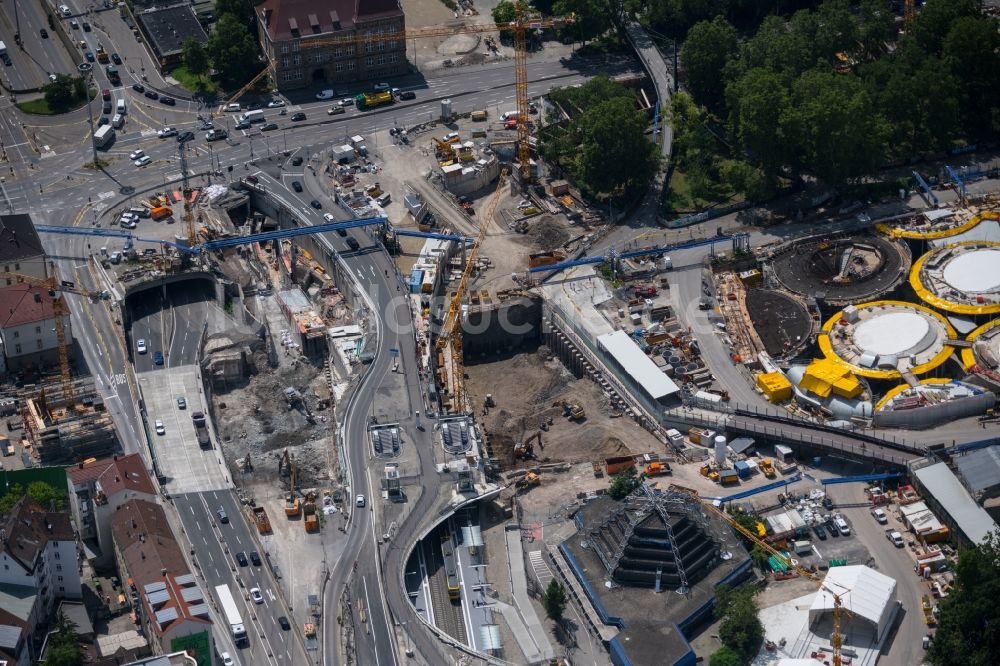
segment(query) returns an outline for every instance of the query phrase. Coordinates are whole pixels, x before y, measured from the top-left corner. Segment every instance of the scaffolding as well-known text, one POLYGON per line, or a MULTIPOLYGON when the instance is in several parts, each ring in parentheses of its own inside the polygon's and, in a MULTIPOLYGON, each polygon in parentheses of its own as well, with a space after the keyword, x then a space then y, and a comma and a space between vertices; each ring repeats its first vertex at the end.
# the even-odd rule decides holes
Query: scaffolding
POLYGON ((59 382, 43 386, 37 395, 22 400, 22 415, 25 437, 36 459, 43 463, 75 463, 91 457, 102 457, 116 452, 119 447, 113 421, 91 379, 73 380, 69 385, 72 394, 67 397, 64 385, 59 382))

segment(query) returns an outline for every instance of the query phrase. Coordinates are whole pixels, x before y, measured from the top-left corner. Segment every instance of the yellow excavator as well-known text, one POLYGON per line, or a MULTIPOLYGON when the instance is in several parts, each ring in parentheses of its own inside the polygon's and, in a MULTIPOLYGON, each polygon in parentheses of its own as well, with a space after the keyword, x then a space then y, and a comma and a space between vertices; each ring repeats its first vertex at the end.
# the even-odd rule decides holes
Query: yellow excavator
POLYGON ((526 459, 534 457, 534 443, 537 439, 540 447, 542 445, 541 440, 541 431, 539 430, 534 433, 526 439, 514 446, 514 455, 515 459, 526 459))

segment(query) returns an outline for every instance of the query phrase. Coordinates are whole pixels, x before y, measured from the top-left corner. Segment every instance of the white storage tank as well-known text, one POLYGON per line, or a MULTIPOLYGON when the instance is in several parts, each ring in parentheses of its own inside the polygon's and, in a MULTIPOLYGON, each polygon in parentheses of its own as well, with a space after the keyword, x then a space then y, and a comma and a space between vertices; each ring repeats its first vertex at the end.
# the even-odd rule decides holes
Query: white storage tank
POLYGON ((724 466, 726 460, 727 446, 727 437, 720 435, 716 436, 714 441, 715 453, 715 462, 720 468, 724 466))
POLYGON ((450 119, 452 116, 452 103, 450 99, 442 99, 441 102, 441 115, 442 119, 450 119))

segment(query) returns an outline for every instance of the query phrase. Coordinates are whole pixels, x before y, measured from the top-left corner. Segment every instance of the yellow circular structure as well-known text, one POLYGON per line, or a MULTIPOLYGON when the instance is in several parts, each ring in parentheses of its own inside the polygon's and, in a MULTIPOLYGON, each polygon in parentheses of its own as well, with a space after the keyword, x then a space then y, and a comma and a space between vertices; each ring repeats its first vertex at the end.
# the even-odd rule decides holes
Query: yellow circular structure
MULTIPOLYGON (((995 319, 980 326, 968 334, 966 340, 974 344, 981 337, 993 339, 992 338, 1000 335, 1000 329, 994 331, 993 329, 1000 326, 1000 319, 995 319)), ((974 348, 962 348, 961 355, 963 366, 967 371, 980 364, 979 360, 976 357, 974 348)), ((986 368, 990 370, 995 370, 998 368, 986 368)), ((1000 343, 997 348, 1000 349, 1000 343)))
POLYGON ((912 288, 923 301, 939 309, 959 314, 982 316, 1000 312, 1000 242, 986 241, 965 241, 934 249, 928 252, 915 261, 910 273, 909 281, 912 288))
POLYGON ((977 215, 965 222, 957 225, 945 228, 936 228, 932 227, 928 229, 914 229, 903 226, 895 226, 889 223, 879 223, 874 226, 881 233, 896 238, 931 240, 952 237, 970 230, 974 228, 984 220, 1000 220, 1000 214, 996 211, 988 211, 977 215))
MULTIPOLYGON (((901 393, 912 388, 909 384, 904 383, 889 390, 875 406, 874 411, 882 411, 890 401, 901 393)), ((955 380, 948 378, 927 378, 919 381, 919 385, 947 385, 955 380)))
POLYGON ((872 379, 888 380, 901 378, 907 372, 916 375, 927 373, 946 362, 955 350, 947 341, 956 339, 956 332, 946 318, 928 307, 901 301, 881 300, 847 307, 830 318, 823 326, 817 340, 820 349, 825 357, 843 364, 860 376, 872 379))

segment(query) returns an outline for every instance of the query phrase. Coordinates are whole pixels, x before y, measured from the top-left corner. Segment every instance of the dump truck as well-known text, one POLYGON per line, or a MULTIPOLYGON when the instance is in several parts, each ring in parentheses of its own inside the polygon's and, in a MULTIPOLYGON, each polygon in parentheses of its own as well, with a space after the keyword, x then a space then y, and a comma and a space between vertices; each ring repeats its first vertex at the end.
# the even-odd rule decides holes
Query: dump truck
POLYGON ((391 91, 380 91, 382 92, 360 93, 355 98, 355 103, 358 109, 362 111, 370 108, 374 108, 385 105, 392 104, 394 101, 391 91))
POLYGON ((259 533, 263 535, 271 532, 271 526, 264 507, 256 506, 251 509, 254 521, 259 533))
POLYGON ((634 458, 630 456, 616 456, 614 457, 605 458, 605 467, 607 475, 612 476, 621 472, 627 469, 633 469, 637 466, 634 458))
POLYGON ((203 449, 211 448, 211 441, 207 426, 206 418, 204 413, 200 411, 192 412, 192 419, 196 432, 199 445, 203 449))
POLYGON ((109 62, 109 55, 105 48, 101 44, 98 48, 96 52, 96 57, 99 63, 105 64, 109 62))
POLYGON ((664 475, 670 473, 670 467, 668 463, 657 461, 648 463, 645 467, 644 474, 648 477, 652 477, 664 475))
POLYGON ((304 523, 305 531, 309 533, 318 531, 319 527, 317 509, 315 502, 315 494, 309 493, 302 505, 302 509, 304 517, 304 523))

